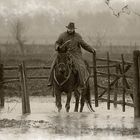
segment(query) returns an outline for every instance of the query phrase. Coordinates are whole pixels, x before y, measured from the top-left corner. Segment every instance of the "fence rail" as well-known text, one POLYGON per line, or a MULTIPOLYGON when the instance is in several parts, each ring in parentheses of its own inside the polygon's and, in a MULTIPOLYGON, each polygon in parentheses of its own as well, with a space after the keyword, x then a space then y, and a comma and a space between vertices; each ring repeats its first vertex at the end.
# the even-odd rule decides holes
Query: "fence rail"
MULTIPOLYGON (((109 60, 109 62, 112 62, 121 64, 123 62, 120 60, 115 60, 111 59, 113 60, 109 60)), ((107 60, 107 58, 96 58, 97 61, 102 61, 106 62, 107 60)), ((125 64, 131 64, 129 65, 133 64, 133 62, 127 61, 125 61, 125 64)))

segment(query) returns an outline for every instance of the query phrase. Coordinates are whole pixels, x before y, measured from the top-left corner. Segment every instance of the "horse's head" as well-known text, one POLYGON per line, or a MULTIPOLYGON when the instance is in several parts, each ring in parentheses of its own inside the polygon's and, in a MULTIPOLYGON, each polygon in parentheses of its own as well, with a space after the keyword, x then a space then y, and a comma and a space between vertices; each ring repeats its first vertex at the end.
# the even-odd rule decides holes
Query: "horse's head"
POLYGON ((70 61, 71 63, 70 59, 71 61, 69 54, 67 53, 61 53, 59 52, 57 56, 57 59, 55 67, 54 78, 58 85, 61 86, 65 83, 66 83, 66 82, 69 78, 71 74, 71 70, 72 72, 71 68, 71 64, 70 61))
POLYGON ((69 53, 58 53, 57 60, 57 68, 59 73, 65 75, 67 74, 69 67, 69 59, 70 61, 68 54, 69 53))

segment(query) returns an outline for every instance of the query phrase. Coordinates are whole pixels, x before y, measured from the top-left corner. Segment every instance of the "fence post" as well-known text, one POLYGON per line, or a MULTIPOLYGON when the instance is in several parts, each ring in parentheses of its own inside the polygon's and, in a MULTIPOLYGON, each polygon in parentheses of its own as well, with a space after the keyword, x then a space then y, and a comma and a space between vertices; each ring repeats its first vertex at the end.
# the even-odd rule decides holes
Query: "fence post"
POLYGON ((3 65, 4 64, 0 63, 0 107, 4 107, 4 93, 3 88, 4 74, 3 65))
POLYGON ((125 78, 124 65, 125 65, 124 58, 123 54, 121 55, 122 61, 122 68, 123 80, 122 78, 123 86, 123 94, 122 98, 123 104, 123 108, 122 109, 124 113, 125 111, 125 95, 126 91, 125 87, 126 89, 125 84, 125 78))
POLYGON ((109 60, 109 52, 107 52, 107 64, 108 78, 108 90, 107 103, 107 108, 109 111, 110 107, 110 73, 109 60))
POLYGON ((22 112, 23 114, 30 113, 31 112, 30 108, 30 104, 29 97, 27 90, 27 81, 26 72, 25 63, 24 60, 20 66, 19 64, 20 77, 21 87, 22 101, 22 112))
POLYGON ((136 51, 133 51, 133 57, 134 67, 133 65, 134 71, 134 95, 133 93, 134 97, 134 117, 136 118, 140 118, 140 81, 139 66, 139 56, 140 52, 138 50, 134 50, 136 51))
POLYGON ((98 92, 97 81, 97 77, 96 64, 96 53, 94 53, 93 56, 93 69, 94 83, 94 88, 95 102, 95 107, 98 107, 98 92))
MULTIPOLYGON (((116 91, 115 89, 114 96, 114 107, 117 107, 117 103, 118 91, 118 80, 115 85, 116 91)), ((119 64, 117 64, 116 67, 116 75, 120 74, 119 73, 119 64)))

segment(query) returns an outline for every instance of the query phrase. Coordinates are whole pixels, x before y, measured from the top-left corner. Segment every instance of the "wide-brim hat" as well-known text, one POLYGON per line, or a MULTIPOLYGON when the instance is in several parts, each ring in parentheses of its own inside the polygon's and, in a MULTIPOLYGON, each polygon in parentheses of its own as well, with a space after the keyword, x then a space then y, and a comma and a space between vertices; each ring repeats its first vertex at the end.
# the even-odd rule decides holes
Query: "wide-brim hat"
POLYGON ((75 24, 72 22, 70 22, 67 27, 66 25, 66 28, 71 29, 78 29, 76 28, 75 28, 75 24))

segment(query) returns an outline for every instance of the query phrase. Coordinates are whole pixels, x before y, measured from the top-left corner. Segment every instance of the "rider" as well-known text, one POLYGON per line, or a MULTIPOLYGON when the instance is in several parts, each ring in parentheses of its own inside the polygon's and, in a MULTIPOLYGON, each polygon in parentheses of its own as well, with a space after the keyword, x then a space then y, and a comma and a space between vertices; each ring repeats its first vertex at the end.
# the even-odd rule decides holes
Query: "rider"
MULTIPOLYGON (((68 46, 69 53, 70 53, 76 70, 78 71, 79 77, 80 86, 82 87, 84 86, 86 82, 89 77, 89 70, 88 72, 87 67, 83 58, 82 55, 81 47, 87 51, 93 53, 95 53, 95 50, 82 39, 81 35, 76 32, 75 31, 76 27, 75 29, 75 24, 72 22, 71 21, 68 25, 67 27, 66 25, 67 31, 61 34, 60 35, 58 39, 55 44, 55 50, 57 51, 62 48, 64 47, 64 45, 68 46)), ((48 86, 51 86, 53 81, 53 69, 55 64, 55 60, 53 64, 52 64, 50 76, 48 86)))

